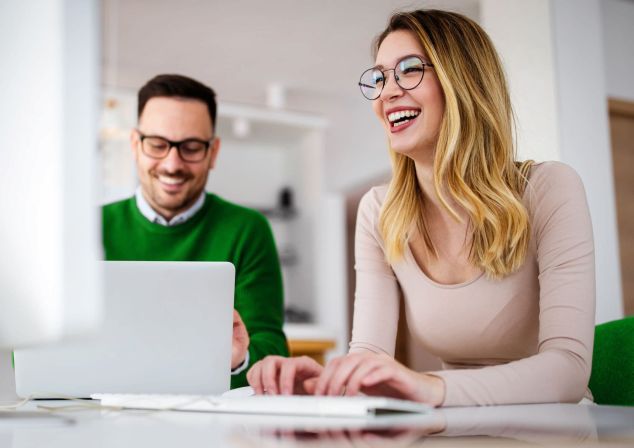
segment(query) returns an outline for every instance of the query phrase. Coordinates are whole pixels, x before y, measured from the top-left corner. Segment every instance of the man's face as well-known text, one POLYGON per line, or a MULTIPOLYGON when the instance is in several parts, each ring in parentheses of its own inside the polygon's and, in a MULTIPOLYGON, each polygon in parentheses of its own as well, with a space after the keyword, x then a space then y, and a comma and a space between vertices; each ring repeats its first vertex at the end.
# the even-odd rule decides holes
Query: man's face
MULTIPOLYGON (((204 189, 209 171, 213 168, 219 148, 219 139, 215 139, 211 144, 204 159, 198 162, 184 162, 175 147, 170 148, 168 155, 162 159, 148 157, 142 150, 139 132, 134 130, 131 136, 131 146, 136 160, 138 175, 144 197, 156 212, 168 220, 187 209, 194 203, 204 189)), ((212 124, 206 104, 200 100, 170 97, 154 97, 147 102, 139 120, 138 130, 145 135, 158 136, 171 141, 180 141, 192 138, 207 141, 213 137, 212 124)))

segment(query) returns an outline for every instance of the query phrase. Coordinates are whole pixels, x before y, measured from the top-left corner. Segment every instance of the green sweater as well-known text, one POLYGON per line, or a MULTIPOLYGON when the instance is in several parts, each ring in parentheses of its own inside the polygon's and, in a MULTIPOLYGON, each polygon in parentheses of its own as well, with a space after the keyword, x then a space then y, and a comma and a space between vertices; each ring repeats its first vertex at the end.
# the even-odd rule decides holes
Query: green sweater
MULTIPOLYGON (((227 202, 215 195, 207 193, 203 207, 196 214, 184 223, 171 227, 164 226, 150 222, 139 210, 134 197, 103 206, 103 241, 106 260, 183 261, 227 261, 234 264, 236 271, 234 306, 241 316, 247 328, 250 338, 249 355, 251 365, 268 355, 274 354, 288 356, 288 351, 285 336, 282 330, 283 320, 283 292, 280 265, 272 233, 266 219, 258 212, 227 202)), ((231 388, 247 386, 246 371, 231 377, 231 388)))

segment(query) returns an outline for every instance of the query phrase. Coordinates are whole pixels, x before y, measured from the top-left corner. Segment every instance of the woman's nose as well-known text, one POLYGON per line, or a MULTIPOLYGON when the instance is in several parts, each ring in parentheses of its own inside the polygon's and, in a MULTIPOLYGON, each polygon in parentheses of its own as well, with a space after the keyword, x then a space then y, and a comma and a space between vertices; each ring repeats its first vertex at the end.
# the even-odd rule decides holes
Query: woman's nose
POLYGON ((380 98, 383 100, 388 100, 402 95, 403 90, 397 82, 396 77, 394 70, 391 70, 392 73, 383 75, 385 76, 384 86, 381 92, 380 98))

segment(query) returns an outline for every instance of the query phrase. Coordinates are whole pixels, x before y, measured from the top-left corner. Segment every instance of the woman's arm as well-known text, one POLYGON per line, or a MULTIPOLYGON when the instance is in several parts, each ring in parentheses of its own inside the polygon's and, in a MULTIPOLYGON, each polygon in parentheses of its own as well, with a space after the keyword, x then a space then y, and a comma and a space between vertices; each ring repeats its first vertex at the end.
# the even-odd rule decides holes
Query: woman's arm
POLYGON ((443 371, 433 373, 445 380, 446 390, 444 406, 454 406, 549 402, 578 402, 584 396, 590 374, 594 330, 595 286, 594 251, 591 222, 584 189, 580 177, 569 167, 560 163, 547 163, 536 167, 528 187, 532 232, 536 244, 539 273, 540 301, 538 354, 506 364, 477 369, 443 371))
POLYGON ((356 282, 352 336, 350 347, 350 352, 366 352, 383 353, 393 357, 394 354, 399 312, 399 301, 400 295, 398 283, 392 270, 386 261, 378 232, 377 226, 384 187, 374 188, 364 195, 360 202, 357 218, 355 237, 355 260, 356 282))

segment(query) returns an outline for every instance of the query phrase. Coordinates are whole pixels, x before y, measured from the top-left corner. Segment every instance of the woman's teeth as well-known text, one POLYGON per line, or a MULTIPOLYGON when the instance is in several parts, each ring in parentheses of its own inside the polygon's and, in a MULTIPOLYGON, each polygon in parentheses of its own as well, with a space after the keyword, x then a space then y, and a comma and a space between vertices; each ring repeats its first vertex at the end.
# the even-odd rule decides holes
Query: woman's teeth
POLYGON ((410 121, 416 117, 420 114, 420 110, 400 110, 402 111, 395 112, 388 114, 388 120, 392 126, 397 127, 402 125, 410 121))

